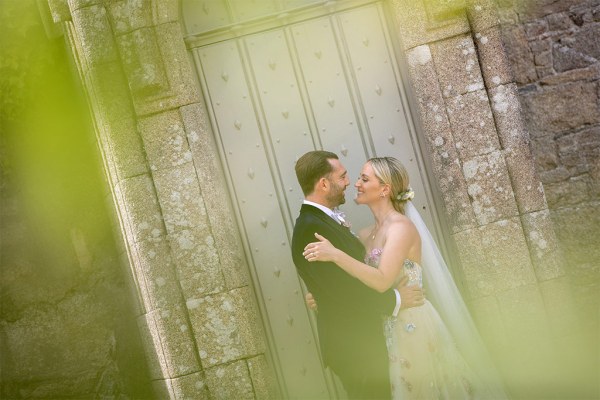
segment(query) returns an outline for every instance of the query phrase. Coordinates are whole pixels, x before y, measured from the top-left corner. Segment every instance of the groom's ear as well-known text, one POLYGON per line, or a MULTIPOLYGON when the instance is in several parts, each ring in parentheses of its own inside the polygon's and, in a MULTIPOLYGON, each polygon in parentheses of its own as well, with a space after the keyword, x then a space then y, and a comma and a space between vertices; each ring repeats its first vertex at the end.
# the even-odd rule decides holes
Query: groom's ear
POLYGON ((329 185, 329 182, 326 177, 322 177, 318 180, 317 185, 317 189, 321 190, 325 190, 327 189, 329 185))

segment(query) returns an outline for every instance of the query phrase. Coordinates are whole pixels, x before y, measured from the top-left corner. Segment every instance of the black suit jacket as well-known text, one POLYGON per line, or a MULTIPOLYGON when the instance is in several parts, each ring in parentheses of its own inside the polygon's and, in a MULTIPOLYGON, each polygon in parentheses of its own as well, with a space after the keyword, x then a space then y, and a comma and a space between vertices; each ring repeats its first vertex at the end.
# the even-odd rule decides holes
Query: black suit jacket
POLYGON ((359 240, 345 227, 314 206, 303 204, 295 224, 292 242, 292 256, 298 272, 317 302, 318 306, 317 320, 320 345, 324 363, 335 371, 344 382, 344 375, 349 379, 359 376, 367 376, 367 379, 378 380, 389 388, 388 361, 382 324, 382 315, 391 315, 397 300, 393 290, 380 293, 366 286, 331 262, 308 262, 301 254, 308 243, 316 241, 315 231, 328 239, 335 247, 345 252, 357 260, 364 261, 365 249, 359 240))

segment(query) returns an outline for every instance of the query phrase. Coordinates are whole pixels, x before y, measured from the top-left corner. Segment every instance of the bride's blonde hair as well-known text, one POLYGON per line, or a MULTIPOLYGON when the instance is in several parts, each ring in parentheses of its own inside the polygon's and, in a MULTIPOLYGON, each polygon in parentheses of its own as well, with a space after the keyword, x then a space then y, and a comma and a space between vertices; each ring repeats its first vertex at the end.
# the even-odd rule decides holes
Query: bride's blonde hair
POLYGON ((375 157, 368 160, 372 167, 376 176, 382 184, 388 184, 390 187, 390 199, 395 210, 405 215, 405 203, 412 198, 412 191, 409 185, 409 176, 407 170, 400 161, 393 157, 375 157))

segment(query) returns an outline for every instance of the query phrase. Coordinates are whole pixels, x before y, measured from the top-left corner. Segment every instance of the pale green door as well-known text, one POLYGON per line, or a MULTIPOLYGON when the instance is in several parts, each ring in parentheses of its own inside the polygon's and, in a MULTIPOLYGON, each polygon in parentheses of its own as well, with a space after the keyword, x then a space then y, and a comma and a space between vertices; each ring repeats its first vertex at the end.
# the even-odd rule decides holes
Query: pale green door
MULTIPOLYGON (((220 29, 212 27, 203 33, 188 36, 186 40, 195 64, 233 201, 270 344, 270 352, 284 395, 288 398, 335 398, 338 394, 330 375, 322 370, 313 319, 303 303, 303 289, 291 259, 290 250, 291 234, 303 197, 294 173, 294 163, 299 156, 312 149, 324 149, 336 152, 349 171, 353 184, 366 158, 373 156, 391 155, 399 158, 408 168, 416 194, 415 202, 426 221, 432 222, 432 207, 405 95, 383 2, 349 1, 327 7, 323 2, 292 9, 244 24, 232 24, 220 29)), ((186 17, 186 26, 201 26, 203 19, 226 21, 235 1, 220 8, 212 6, 209 11, 221 13, 211 19, 198 1, 188 11, 202 13, 201 18, 186 17)), ((353 187, 347 191, 347 203, 343 208, 356 228, 369 223, 369 213, 367 207, 357 207, 352 201, 355 191, 353 187)), ((270 1, 265 12, 277 12, 270 1)))

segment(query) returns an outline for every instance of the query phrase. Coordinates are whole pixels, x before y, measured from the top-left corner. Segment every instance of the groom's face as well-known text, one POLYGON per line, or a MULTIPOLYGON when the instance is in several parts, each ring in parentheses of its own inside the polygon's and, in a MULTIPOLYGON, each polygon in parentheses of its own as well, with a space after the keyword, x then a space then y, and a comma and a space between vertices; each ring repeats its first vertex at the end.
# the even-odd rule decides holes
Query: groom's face
POLYGON ((333 208, 345 203, 345 190, 350 183, 346 170, 339 160, 335 159, 330 159, 329 161, 333 168, 333 171, 328 175, 327 179, 330 184, 330 189, 326 199, 333 208))

